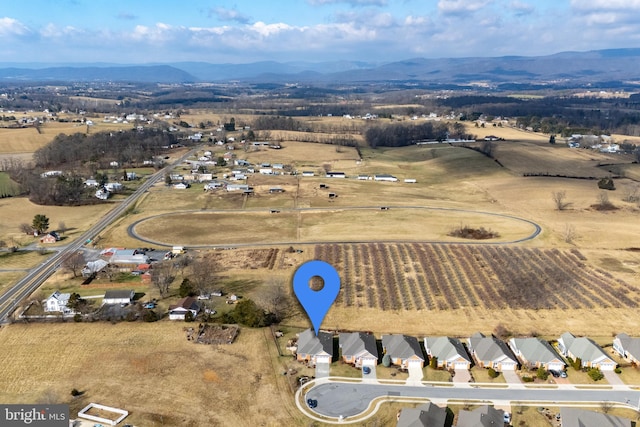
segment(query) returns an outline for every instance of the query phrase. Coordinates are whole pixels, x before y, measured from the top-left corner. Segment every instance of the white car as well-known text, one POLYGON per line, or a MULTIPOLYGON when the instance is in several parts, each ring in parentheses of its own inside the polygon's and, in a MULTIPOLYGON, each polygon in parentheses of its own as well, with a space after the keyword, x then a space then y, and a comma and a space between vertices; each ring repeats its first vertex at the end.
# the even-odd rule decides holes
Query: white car
POLYGON ((505 412, 504 415, 504 421, 506 424, 510 424, 511 422, 511 414, 507 412, 505 412))

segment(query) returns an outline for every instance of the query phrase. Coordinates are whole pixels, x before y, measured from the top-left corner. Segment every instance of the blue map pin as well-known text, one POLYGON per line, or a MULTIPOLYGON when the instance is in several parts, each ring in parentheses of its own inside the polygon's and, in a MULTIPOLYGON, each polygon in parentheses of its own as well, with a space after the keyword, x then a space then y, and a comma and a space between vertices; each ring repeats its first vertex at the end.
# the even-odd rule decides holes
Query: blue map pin
POLYGON ((317 260, 312 260, 303 264, 298 268, 293 277, 293 289, 296 296, 312 322, 316 336, 323 320, 338 294, 340 289, 340 278, 337 272, 333 266, 326 262, 317 260), (310 279, 315 276, 320 276, 324 282, 323 288, 317 291, 312 289, 309 284, 310 279))

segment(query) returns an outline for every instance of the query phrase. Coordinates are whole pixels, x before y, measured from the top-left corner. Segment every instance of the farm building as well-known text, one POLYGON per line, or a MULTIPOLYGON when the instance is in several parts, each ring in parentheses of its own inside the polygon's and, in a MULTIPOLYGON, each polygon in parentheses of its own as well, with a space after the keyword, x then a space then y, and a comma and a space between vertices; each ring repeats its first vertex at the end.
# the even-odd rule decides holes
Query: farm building
POLYGON ((398 180, 395 176, 387 174, 376 174, 373 179, 375 180, 373 181, 393 182, 397 182, 398 180))
POLYGON ((173 186, 175 189, 179 189, 183 190, 189 188, 189 184, 188 183, 180 182, 182 183, 178 183, 173 186))
POLYGON ((227 184, 226 189, 226 191, 246 191, 250 190, 250 189, 249 185, 245 184, 227 184))
POLYGON ((329 178, 346 178, 346 174, 344 172, 340 172, 328 171, 330 172, 326 172, 326 177, 329 178))
POLYGON ((84 183, 85 186, 88 187, 97 187, 99 184, 97 180, 93 179, 87 179, 84 183))
POLYGON ((194 319, 201 310, 200 305, 194 297, 186 297, 181 299, 175 304, 169 306, 169 320, 185 320, 185 316, 190 311, 194 319))
POLYGON ((106 291, 103 299, 103 305, 108 304, 129 304, 133 301, 135 294, 135 290, 110 290, 106 291))
POLYGON ((88 262, 85 266, 81 271, 82 277, 89 277, 105 268, 108 264, 108 262, 99 258, 98 260, 88 262))
POLYGON ((143 263, 148 263, 148 258, 144 253, 139 253, 135 250, 129 249, 117 249, 109 259, 109 263, 118 265, 121 264, 132 264, 137 265, 143 263))
POLYGON ((309 328, 299 334, 298 339, 296 355, 297 360, 307 362, 313 365, 320 363, 330 363, 333 356, 333 336, 331 333, 319 331, 317 337, 315 334, 313 329, 309 328))
POLYGON ((269 193, 273 194, 274 193, 283 193, 285 190, 283 188, 279 187, 272 187, 269 189, 269 193))
POLYGON ((312 171, 303 171, 302 174, 303 177, 312 177, 316 174, 312 171))
POLYGON ((208 191, 217 189, 223 187, 223 183, 215 181, 214 181, 207 183, 204 187, 204 191, 208 191))
POLYGON ((409 179, 404 179, 404 183, 415 183, 418 181, 415 179, 407 178, 409 179))
POLYGON ((358 175, 357 179, 360 180, 369 180, 372 178, 368 175, 358 175))
POLYGON ((271 175, 273 174, 273 170, 274 169, 266 167, 268 168, 261 168, 259 169, 259 173, 265 175, 271 175))
POLYGON ((115 182, 110 182, 106 184, 105 184, 104 188, 109 192, 116 192, 121 191, 124 187, 121 183, 115 182))

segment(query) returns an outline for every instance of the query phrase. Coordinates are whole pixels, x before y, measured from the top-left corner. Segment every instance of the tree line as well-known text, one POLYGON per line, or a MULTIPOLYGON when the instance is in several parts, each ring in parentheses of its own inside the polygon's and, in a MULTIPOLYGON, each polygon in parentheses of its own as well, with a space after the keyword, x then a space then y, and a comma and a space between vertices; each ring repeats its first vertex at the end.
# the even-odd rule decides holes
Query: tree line
POLYGON ((474 136, 464 133, 464 126, 460 123, 449 124, 440 122, 438 123, 428 122, 416 125, 399 123, 382 126, 371 126, 365 133, 366 144, 373 148, 380 146, 391 147, 397 147, 411 145, 421 140, 426 140, 443 141, 448 138, 463 139, 472 139, 474 136))

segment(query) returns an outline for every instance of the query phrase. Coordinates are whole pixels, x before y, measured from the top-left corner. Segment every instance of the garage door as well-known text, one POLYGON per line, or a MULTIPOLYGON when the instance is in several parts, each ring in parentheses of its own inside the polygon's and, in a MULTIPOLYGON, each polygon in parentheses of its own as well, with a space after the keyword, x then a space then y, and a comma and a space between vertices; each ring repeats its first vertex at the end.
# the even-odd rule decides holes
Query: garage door
POLYGON ((316 363, 330 363, 331 361, 331 357, 329 356, 317 356, 316 359, 316 363))
POLYGON ((561 371, 565 369, 565 365, 562 363, 549 363, 547 367, 548 370, 552 370, 561 371))
POLYGON ((612 371, 614 370, 616 365, 614 364, 606 364, 604 363, 600 365, 600 370, 605 371, 612 371))
POLYGON ((461 369, 468 369, 468 363, 466 362, 455 362, 454 365, 454 369, 458 370, 461 369))
POLYGON ((370 367, 378 365, 377 364, 377 359, 371 359, 363 358, 362 361, 362 366, 370 366, 370 367))
POLYGON ((421 367, 422 365, 422 361, 418 360, 409 360, 408 362, 408 366, 411 367, 421 367))
POLYGON ((507 370, 512 371, 516 369, 517 365, 518 364, 512 363, 503 362, 501 365, 501 370, 505 371, 507 370))

